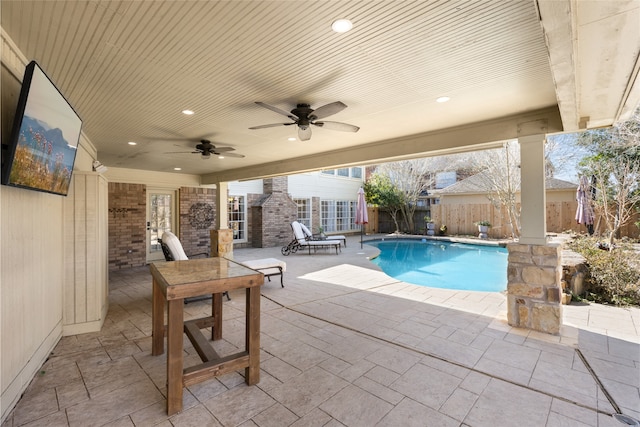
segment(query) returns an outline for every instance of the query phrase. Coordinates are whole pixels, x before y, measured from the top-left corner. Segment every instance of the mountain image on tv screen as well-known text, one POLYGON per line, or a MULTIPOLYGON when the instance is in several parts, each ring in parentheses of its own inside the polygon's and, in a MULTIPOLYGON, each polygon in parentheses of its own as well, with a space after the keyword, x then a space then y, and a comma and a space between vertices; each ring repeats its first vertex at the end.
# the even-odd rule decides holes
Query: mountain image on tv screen
POLYGON ((29 64, 26 75, 31 71, 30 79, 24 78, 28 83, 28 92, 15 147, 15 151, 9 177, 9 185, 31 188, 58 194, 67 194, 75 161, 77 148, 82 122, 75 112, 53 84, 38 66, 29 64))

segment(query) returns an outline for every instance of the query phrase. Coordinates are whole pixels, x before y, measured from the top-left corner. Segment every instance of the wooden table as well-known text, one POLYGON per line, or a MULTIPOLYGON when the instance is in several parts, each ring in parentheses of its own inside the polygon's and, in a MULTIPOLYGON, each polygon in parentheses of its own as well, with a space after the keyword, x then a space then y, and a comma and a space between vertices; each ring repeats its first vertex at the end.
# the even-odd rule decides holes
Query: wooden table
POLYGON ((159 263, 151 263, 150 268, 153 280, 152 325, 152 355, 160 355, 164 353, 164 336, 166 330, 167 342, 167 414, 172 415, 182 410, 183 400, 183 387, 198 383, 219 375, 245 368, 245 381, 249 386, 259 382, 260 314, 260 287, 264 281, 263 274, 227 259, 219 257, 159 263), (227 290, 246 288, 246 347, 245 351, 220 358, 199 329, 212 327, 212 339, 216 340, 222 338, 222 293, 227 290), (184 298, 212 294, 212 316, 185 322, 183 316, 184 298), (204 363, 199 365, 183 369, 183 332, 187 334, 204 363), (164 322, 165 300, 167 304, 167 322, 166 329, 164 322))

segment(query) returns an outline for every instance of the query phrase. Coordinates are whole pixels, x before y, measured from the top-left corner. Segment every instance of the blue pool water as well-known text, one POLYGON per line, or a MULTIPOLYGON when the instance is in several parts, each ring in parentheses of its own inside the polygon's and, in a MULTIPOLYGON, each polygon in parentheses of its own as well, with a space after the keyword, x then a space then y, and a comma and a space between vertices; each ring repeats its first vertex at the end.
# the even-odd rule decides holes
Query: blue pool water
POLYGON ((496 292, 505 291, 507 282, 507 248, 490 246, 445 242, 430 240, 394 240, 372 241, 365 243, 378 247, 381 251, 379 256, 372 260, 388 275, 401 281, 413 284, 437 288, 496 292))

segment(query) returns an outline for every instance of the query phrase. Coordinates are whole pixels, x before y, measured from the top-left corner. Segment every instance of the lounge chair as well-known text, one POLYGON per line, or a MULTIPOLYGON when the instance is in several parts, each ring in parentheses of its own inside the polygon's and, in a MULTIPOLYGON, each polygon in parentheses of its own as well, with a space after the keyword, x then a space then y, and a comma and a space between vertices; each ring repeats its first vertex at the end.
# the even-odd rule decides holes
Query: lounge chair
POLYGON ((298 249, 307 247, 310 255, 312 247, 315 251, 319 248, 335 248, 337 255, 340 248, 341 242, 338 240, 308 240, 303 231, 300 223, 294 220, 291 225, 294 235, 294 239, 287 246, 283 247, 281 251, 283 255, 288 255, 293 252, 294 254, 298 249))
MULTIPOLYGON (((174 261, 187 260, 191 257, 203 256, 208 257, 210 253, 206 252, 194 254, 187 256, 181 243, 177 236, 173 233, 169 231, 164 231, 161 239, 157 239, 160 244, 166 261, 174 261)), ((185 299, 185 303, 209 299, 212 297, 208 296, 207 297, 187 298, 185 299)), ((230 299, 228 292, 224 292, 224 293, 229 301, 230 299)))
POLYGON ((283 272, 286 271, 286 262, 273 258, 267 258, 265 259, 259 259, 255 260, 241 261, 240 263, 252 269, 263 273, 266 278, 271 282, 271 276, 280 276, 281 283, 281 287, 284 287, 283 280, 283 272))
POLYGON ((328 235, 324 238, 320 238, 320 235, 316 234, 314 234, 310 231, 308 227, 302 223, 299 223, 304 233, 308 240, 341 240, 345 248, 346 246, 346 236, 342 235, 328 235))

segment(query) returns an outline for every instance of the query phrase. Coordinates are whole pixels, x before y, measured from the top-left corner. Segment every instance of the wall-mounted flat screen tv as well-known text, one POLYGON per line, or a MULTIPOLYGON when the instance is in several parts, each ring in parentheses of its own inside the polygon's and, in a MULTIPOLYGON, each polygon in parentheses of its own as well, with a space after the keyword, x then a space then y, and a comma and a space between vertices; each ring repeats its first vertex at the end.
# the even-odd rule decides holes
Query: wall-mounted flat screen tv
POLYGON ((68 102, 36 62, 32 61, 26 67, 9 144, 3 145, 2 174, 2 184, 12 186, 67 196, 75 160, 81 131, 82 121, 68 102))

